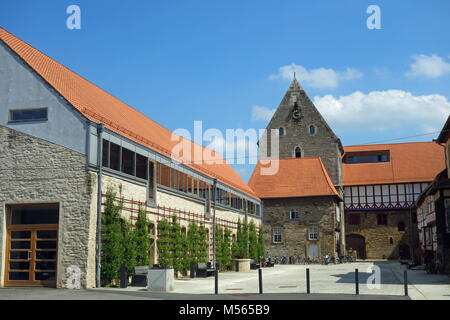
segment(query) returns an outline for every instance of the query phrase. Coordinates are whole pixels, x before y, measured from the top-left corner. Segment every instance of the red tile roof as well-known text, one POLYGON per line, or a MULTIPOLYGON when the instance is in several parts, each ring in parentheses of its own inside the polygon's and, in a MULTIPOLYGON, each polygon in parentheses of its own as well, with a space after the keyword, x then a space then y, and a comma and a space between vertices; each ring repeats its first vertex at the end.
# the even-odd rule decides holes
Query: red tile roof
MULTIPOLYGON (((171 157, 173 148, 178 143, 171 140, 173 133, 144 115, 62 65, 0 27, 0 39, 51 86, 85 117, 90 120, 97 123, 103 123, 107 128, 166 156, 171 157)), ((206 151, 210 155, 199 161, 192 161, 193 158, 187 157, 177 158, 188 166, 212 178, 216 178, 220 181, 250 196, 255 197, 254 193, 233 169, 224 160, 222 165, 214 163, 213 159, 223 159, 213 151, 206 151)), ((185 140, 191 147, 191 152, 193 155, 196 144, 190 141, 185 140)), ((201 147, 205 152, 205 147, 201 147)))
POLYGON ((260 198, 276 198, 299 197, 324 196, 336 196, 340 197, 329 177, 325 168, 320 158, 298 158, 280 159, 278 172, 273 175, 261 175, 261 168, 265 167, 259 161, 248 184, 260 198))
POLYGON ((353 152, 381 150, 390 150, 390 161, 379 163, 361 163, 349 164, 343 163, 343 185, 350 185, 379 184, 397 183, 418 182, 428 182, 433 180, 435 176, 445 168, 445 163, 444 148, 433 142, 418 142, 414 143, 383 144, 373 145, 363 145, 343 147, 346 153, 353 152))

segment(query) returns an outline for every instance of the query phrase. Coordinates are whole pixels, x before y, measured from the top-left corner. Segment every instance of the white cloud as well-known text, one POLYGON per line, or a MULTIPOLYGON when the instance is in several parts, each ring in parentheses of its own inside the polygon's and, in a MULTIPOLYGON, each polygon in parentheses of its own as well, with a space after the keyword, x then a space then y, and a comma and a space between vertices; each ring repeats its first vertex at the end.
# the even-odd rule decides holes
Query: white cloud
POLYGON ((256 105, 252 107, 252 118, 251 116, 252 121, 270 121, 276 109, 270 109, 266 107, 256 105))
POLYGON ((423 54, 418 55, 414 55, 413 58, 416 61, 410 65, 410 71, 406 72, 406 75, 410 77, 418 77, 423 76, 429 78, 437 78, 446 74, 450 74, 450 63, 445 61, 443 58, 434 54, 428 56, 423 54))
POLYGON ((373 91, 367 94, 357 91, 347 96, 340 96, 338 99, 331 95, 326 95, 322 97, 314 97, 314 103, 331 127, 336 130, 342 132, 347 132, 365 130, 382 130, 414 126, 416 129, 413 133, 417 133, 418 127, 424 132, 440 131, 443 123, 450 113, 450 103, 445 96, 435 94, 429 95, 415 96, 408 92, 400 90, 388 90, 386 91, 373 91))
POLYGON ((293 64, 280 67, 277 74, 273 74, 269 76, 269 79, 274 80, 278 79, 289 80, 293 79, 294 71, 296 74, 296 78, 301 82, 309 85, 315 88, 337 88, 339 81, 357 79, 363 76, 361 72, 353 68, 348 68, 343 72, 338 72, 329 68, 320 68, 307 70, 304 66, 293 64))

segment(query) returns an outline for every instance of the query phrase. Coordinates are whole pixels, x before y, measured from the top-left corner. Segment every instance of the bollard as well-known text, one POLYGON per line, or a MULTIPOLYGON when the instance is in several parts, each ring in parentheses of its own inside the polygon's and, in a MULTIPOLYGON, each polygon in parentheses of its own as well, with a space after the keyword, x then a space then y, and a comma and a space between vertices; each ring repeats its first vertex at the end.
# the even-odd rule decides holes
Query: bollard
POLYGON ((307 294, 310 294, 310 270, 308 267, 306 270, 306 280, 307 290, 307 294))
POLYGON ((263 294, 263 289, 262 274, 262 269, 260 268, 258 269, 259 277, 259 293, 262 294, 263 294))
POLYGON ((356 295, 359 295, 359 278, 358 269, 355 269, 355 285, 356 295))
POLYGON ((236 272, 239 272, 239 262, 237 261, 234 262, 236 263, 235 266, 236 272))
POLYGON ((408 296, 408 289, 407 274, 407 270, 404 270, 404 290, 405 296, 408 296))
POLYGON ((194 278, 195 276, 195 271, 194 262, 191 262, 190 265, 190 278, 194 278))
POLYGON ((215 271, 215 295, 218 295, 218 276, 219 266, 220 268, 219 263, 216 263, 216 267, 214 273, 215 271))
POLYGON ((120 288, 127 288, 128 282, 128 271, 126 266, 122 266, 120 269, 120 288))

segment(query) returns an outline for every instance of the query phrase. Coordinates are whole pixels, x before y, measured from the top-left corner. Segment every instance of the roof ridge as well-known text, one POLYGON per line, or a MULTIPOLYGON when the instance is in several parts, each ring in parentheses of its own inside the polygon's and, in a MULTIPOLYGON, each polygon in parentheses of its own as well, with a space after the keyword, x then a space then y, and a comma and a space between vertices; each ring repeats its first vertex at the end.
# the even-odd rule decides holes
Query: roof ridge
POLYGON ((393 143, 389 143, 371 144, 367 144, 349 145, 343 147, 345 148, 350 147, 354 147, 371 146, 376 146, 389 145, 393 145, 410 144, 431 144, 435 143, 432 141, 418 141, 416 142, 409 142, 393 143))

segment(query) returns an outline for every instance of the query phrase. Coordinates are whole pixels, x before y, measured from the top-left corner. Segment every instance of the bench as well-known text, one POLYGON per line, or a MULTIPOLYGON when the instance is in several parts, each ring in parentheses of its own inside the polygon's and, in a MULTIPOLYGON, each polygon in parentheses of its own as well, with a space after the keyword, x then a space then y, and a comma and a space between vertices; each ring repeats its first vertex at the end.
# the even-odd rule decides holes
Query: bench
POLYGON ((205 264, 207 263, 198 263, 197 266, 196 273, 196 277, 206 277, 214 275, 214 273, 215 269, 211 268, 210 265, 205 264))
POLYGON ((147 277, 149 269, 149 267, 147 266, 138 266, 134 267, 134 273, 132 276, 132 282, 131 286, 143 287, 147 287, 147 277))
POLYGON ((255 262, 254 259, 251 259, 250 262, 250 268, 251 270, 255 270, 260 268, 260 264, 255 262))

